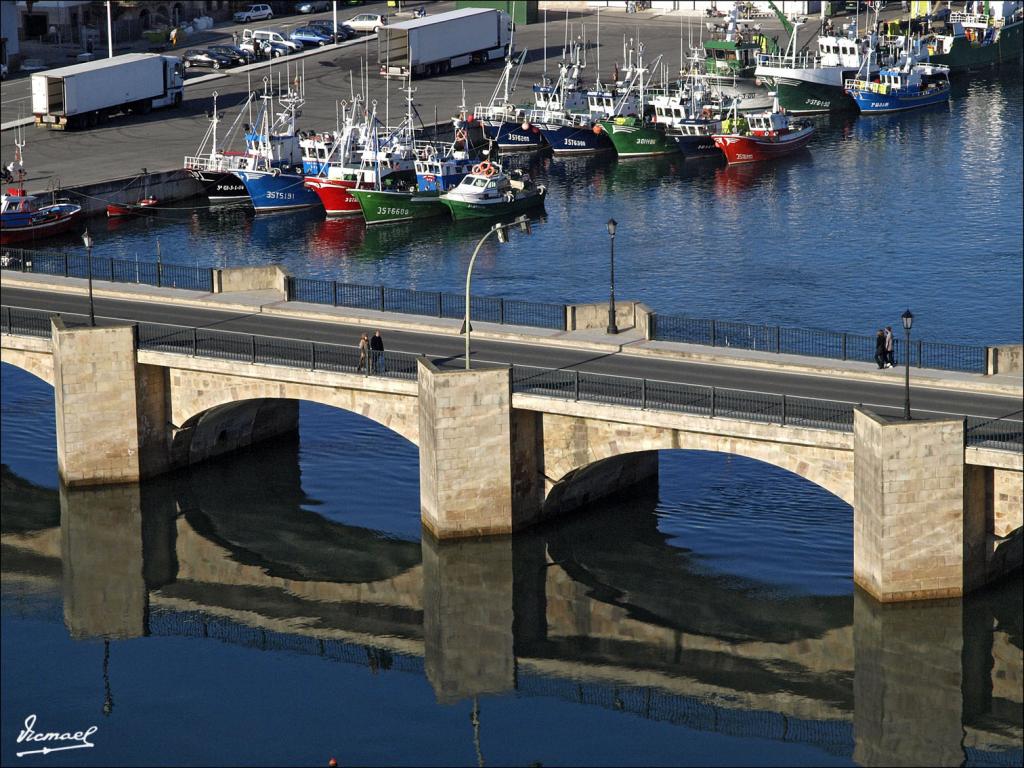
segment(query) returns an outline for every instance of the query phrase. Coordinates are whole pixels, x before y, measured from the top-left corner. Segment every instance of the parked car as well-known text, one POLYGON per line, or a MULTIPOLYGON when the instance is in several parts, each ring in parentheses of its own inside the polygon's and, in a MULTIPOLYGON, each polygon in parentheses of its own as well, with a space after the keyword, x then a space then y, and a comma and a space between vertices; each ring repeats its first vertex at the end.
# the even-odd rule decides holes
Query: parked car
POLYGON ((300 27, 291 32, 289 39, 306 47, 322 46, 333 41, 332 35, 315 27, 300 27))
POLYGON ((234 22, 239 23, 246 23, 259 20, 268 20, 273 18, 273 13, 271 7, 266 4, 257 4, 250 6, 244 10, 234 13, 233 18, 234 22))
POLYGON ((254 40, 250 38, 242 41, 239 45, 240 48, 250 54, 256 59, 269 57, 276 58, 288 55, 294 52, 297 48, 292 48, 295 44, 288 41, 289 45, 279 42, 263 40, 254 40))
POLYGON ((360 13, 344 22, 349 27, 357 32, 370 33, 374 33, 387 24, 387 18, 379 14, 367 13, 360 13))
POLYGON ((295 9, 297 13, 305 14, 319 12, 324 12, 331 9, 331 3, 327 0, 305 0, 307 1, 297 3, 295 9))
POLYGON ((231 59, 233 66, 248 64, 253 62, 255 58, 253 54, 236 46, 230 45, 215 45, 209 46, 208 50, 231 59))
POLYGON ((342 23, 339 23, 336 30, 330 20, 322 19, 324 20, 313 20, 307 26, 317 29, 327 35, 334 35, 334 42, 342 42, 356 36, 356 32, 342 23))
POLYGON ((203 67, 215 69, 232 66, 233 60, 226 56, 207 49, 189 49, 181 56, 184 68, 203 67))
POLYGON ((300 44, 287 39, 279 32, 274 30, 259 30, 245 29, 242 36, 244 40, 254 39, 258 42, 268 42, 284 46, 291 52, 300 50, 303 46, 300 44))

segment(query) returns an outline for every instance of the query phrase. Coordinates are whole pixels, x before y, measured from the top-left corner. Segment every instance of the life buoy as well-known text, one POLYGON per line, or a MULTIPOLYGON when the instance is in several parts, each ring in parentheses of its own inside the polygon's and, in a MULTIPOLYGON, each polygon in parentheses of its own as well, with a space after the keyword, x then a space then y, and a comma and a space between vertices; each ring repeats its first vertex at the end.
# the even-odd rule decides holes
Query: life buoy
POLYGON ((497 172, 497 168, 490 166, 484 170, 484 175, 489 178, 494 176, 497 172))
POLYGON ((474 169, 474 172, 483 174, 489 176, 493 176, 494 166, 488 161, 484 161, 478 165, 479 170, 474 169))
POLYGON ((482 173, 482 164, 477 164, 472 167, 472 173, 474 174, 478 174, 482 173))
POLYGON ((601 125, 599 124, 595 124, 592 129, 594 134, 596 135, 600 135, 602 133, 603 129, 601 125))

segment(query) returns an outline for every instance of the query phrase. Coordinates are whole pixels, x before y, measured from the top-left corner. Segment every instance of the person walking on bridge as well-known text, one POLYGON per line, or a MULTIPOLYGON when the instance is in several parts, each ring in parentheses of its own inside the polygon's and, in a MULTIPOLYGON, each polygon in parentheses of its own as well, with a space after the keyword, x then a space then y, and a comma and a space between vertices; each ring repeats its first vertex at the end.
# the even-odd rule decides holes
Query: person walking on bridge
POLYGON ((894 336, 892 326, 887 326, 884 333, 885 339, 885 368, 893 368, 895 364, 894 351, 894 336))
POLYGON ((882 369, 886 367, 886 338, 883 330, 879 329, 876 334, 875 347, 875 360, 879 369, 882 369))
POLYGON ((357 373, 364 370, 369 373, 368 363, 369 339, 367 333, 362 333, 358 346, 359 352, 359 357, 357 367, 357 373))
POLYGON ((370 363, 371 373, 384 374, 386 369, 384 354, 384 345, 380 330, 376 330, 374 335, 370 340, 369 344, 371 352, 370 363))

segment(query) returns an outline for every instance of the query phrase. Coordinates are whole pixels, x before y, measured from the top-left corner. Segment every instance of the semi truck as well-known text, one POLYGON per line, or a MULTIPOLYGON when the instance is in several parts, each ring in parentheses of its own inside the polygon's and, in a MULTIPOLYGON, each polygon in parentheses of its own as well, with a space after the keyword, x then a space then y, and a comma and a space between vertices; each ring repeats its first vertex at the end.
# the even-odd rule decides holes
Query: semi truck
POLYGON ((177 57, 148 53, 132 53, 35 73, 31 77, 32 108, 36 125, 61 130, 91 127, 115 113, 126 112, 145 114, 157 107, 178 106, 182 103, 184 90, 181 60, 177 57))
POLYGON ((378 60, 381 76, 390 77, 427 76, 444 73, 453 68, 503 58, 511 53, 512 22, 508 14, 498 10, 483 8, 466 8, 388 25, 378 29, 378 60))

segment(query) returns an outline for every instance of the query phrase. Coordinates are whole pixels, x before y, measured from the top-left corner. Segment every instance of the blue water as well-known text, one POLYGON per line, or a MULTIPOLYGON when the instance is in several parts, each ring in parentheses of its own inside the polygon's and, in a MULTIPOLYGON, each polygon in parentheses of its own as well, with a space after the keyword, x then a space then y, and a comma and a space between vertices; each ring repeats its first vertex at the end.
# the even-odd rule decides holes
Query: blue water
MULTIPOLYGON (((892 612, 864 602, 852 586, 852 511, 847 504, 800 477, 745 458, 698 452, 660 452, 659 483, 508 540, 434 545, 420 531, 418 450, 403 438, 355 414, 303 402, 298 441, 280 441, 145 485, 138 509, 120 510, 118 498, 86 508, 87 493, 58 495, 52 388, 5 364, 0 367, 0 461, 3 465, 0 760, 4 765, 267 764, 468 765, 850 764, 866 754, 886 764, 1020 764, 1024 722, 1005 681, 1022 678, 1020 578, 959 603, 892 612), (94 748, 15 759, 17 733, 31 712, 48 731, 98 726, 94 748), (141 517, 142 553, 113 539, 81 510, 141 517), (139 638, 82 629, 90 616, 131 622, 142 605, 145 631, 139 638), (141 561, 146 584, 122 567, 141 561)), ((619 296, 642 299, 659 311, 856 330, 894 321, 910 305, 922 337, 975 343, 1020 340, 1022 305, 1022 81, 1015 70, 958 84, 948 107, 882 118, 831 117, 807 154, 761 168, 727 168, 711 161, 522 158, 552 191, 532 237, 485 246, 473 282, 484 293, 558 302, 603 299, 608 255, 604 220, 617 218, 616 273, 619 296)), ((158 244, 164 261, 224 265, 276 262, 299 274, 438 290, 457 290, 481 227, 435 222, 367 230, 358 220, 327 221, 310 212, 256 217, 242 209, 198 209, 120 223, 96 235, 96 256, 152 258, 158 244)))

